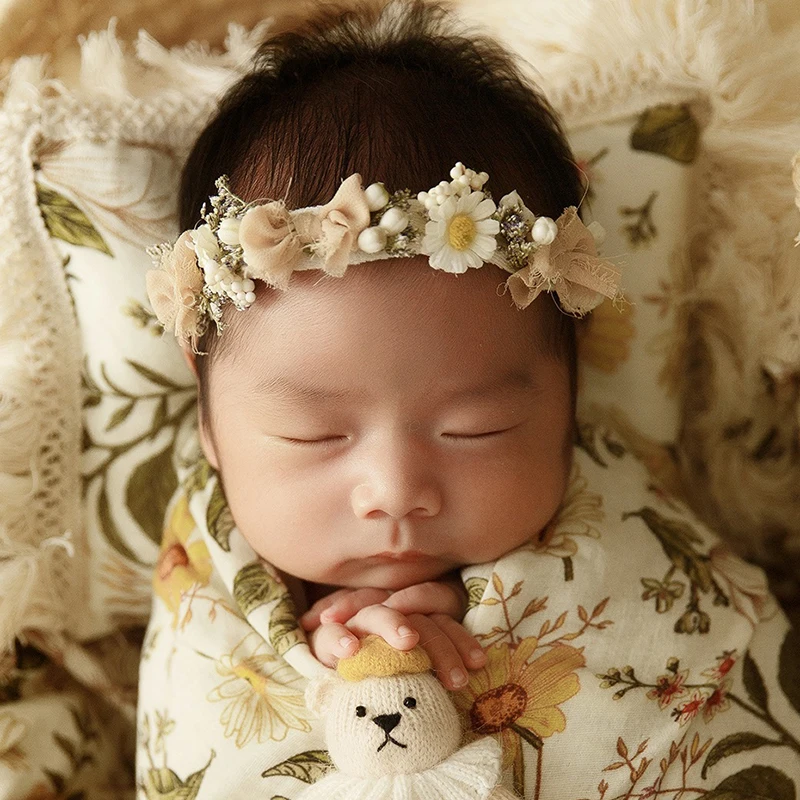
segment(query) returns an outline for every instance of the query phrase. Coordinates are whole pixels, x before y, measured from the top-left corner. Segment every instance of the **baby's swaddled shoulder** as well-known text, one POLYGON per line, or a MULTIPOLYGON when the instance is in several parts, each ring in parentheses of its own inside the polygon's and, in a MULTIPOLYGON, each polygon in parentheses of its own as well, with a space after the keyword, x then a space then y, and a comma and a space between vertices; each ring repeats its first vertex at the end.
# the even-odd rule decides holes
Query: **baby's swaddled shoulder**
POLYGON ((515 776, 542 774, 536 796, 594 797, 602 784, 610 798, 652 788, 660 797, 667 786, 696 786, 708 792, 730 779, 731 797, 750 796, 742 787, 800 779, 800 699, 796 679, 799 642, 769 591, 763 571, 737 558, 685 505, 658 488, 643 465, 619 442, 598 430, 592 440, 576 446, 569 484, 559 513, 539 537, 493 563, 468 567, 462 574, 471 599, 464 625, 488 647, 489 664, 471 680, 463 705, 474 731, 502 730, 506 748, 515 755, 515 776), (575 765, 575 753, 580 753, 580 770, 575 765))
POLYGON ((728 633, 739 626, 748 638, 757 622, 771 618, 779 611, 762 570, 742 560, 679 499, 669 494, 650 474, 644 464, 607 430, 589 429, 575 447, 569 483, 560 509, 544 531, 529 545, 515 552, 526 552, 535 557, 531 567, 540 581, 544 581, 557 596, 587 600, 589 592, 606 593, 611 604, 624 608, 649 628, 666 628, 677 634, 705 636, 712 632, 715 619, 728 633))

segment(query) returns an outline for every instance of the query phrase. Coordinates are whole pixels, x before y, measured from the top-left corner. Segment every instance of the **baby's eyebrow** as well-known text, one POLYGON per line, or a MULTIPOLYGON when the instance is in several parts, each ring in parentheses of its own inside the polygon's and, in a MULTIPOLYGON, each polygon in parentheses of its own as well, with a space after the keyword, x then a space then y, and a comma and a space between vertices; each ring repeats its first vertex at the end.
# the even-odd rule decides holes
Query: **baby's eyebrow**
MULTIPOLYGON (((324 402, 339 400, 368 399, 372 394, 362 387, 345 389, 324 387, 308 382, 294 380, 279 374, 266 377, 252 386, 251 392, 257 396, 267 394, 277 399, 324 402)), ((527 392, 537 387, 537 382, 528 370, 513 368, 497 376, 493 376, 478 383, 442 392, 442 399, 450 401, 467 400, 504 394, 527 392)))

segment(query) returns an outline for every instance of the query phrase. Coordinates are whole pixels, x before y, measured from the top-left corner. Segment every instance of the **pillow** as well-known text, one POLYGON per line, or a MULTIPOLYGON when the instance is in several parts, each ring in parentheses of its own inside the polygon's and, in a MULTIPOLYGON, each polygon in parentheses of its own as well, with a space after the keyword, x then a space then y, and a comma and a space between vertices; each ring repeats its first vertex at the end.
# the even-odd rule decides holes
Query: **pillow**
POLYGON ((144 273, 153 265, 144 248, 176 235, 176 189, 183 159, 225 87, 238 78, 269 21, 248 32, 231 24, 224 54, 212 55, 193 45, 167 52, 142 32, 136 44, 137 54, 126 53, 111 29, 82 42, 83 82, 71 88, 46 80, 42 58, 21 58, 11 69, 3 109, 6 135, 2 143, 4 222, 4 298, 16 298, 0 305, 0 320, 15 336, 3 337, 3 388, 0 392, 0 478, 14 493, 4 498, 0 541, 14 558, 0 564, 4 586, 20 587, 0 615, 0 647, 27 627, 68 632, 77 640, 89 640, 131 624, 142 625, 149 615, 151 567, 156 557, 165 508, 176 486, 174 446, 182 428, 193 421, 195 386, 173 338, 164 337, 146 300, 144 273), (32 479, 23 480, 29 460, 38 460, 32 479), (28 273, 36 278, 22 285, 32 298, 14 289, 28 273), (61 458, 41 452, 43 439, 61 458), (27 506, 37 478, 40 484, 31 508, 27 506), (88 70, 101 61, 102 73, 88 70))
POLYGON ((669 370, 676 357, 672 335, 674 323, 670 292, 671 263, 684 255, 686 223, 690 212, 691 185, 696 181, 695 166, 700 130, 688 106, 661 104, 621 120, 573 130, 568 135, 588 186, 586 221, 596 220, 607 230, 601 253, 622 267, 622 287, 627 303, 620 312, 607 300, 581 324, 579 414, 583 419, 597 413, 597 407, 612 411, 620 423, 627 422, 641 436, 658 442, 671 443, 677 437, 679 404, 669 370))
MULTIPOLYGON (((40 627, 62 630, 83 641, 148 618, 151 566, 156 559, 161 520, 175 481, 176 442, 193 421, 192 381, 173 339, 161 337, 145 298, 144 274, 152 264, 143 247, 178 234, 174 204, 180 165, 224 88, 238 78, 265 26, 246 34, 232 25, 226 53, 213 57, 192 46, 169 53, 142 32, 134 54, 126 53, 110 29, 82 43, 83 83, 72 90, 46 80, 40 60, 21 59, 11 72, 4 112, 13 135, 3 142, 3 156, 19 182, 3 184, 4 209, 27 197, 26 215, 14 217, 12 229, 19 245, 13 263, 39 265, 34 273, 61 305, 57 314, 48 306, 47 325, 62 333, 61 351, 50 343, 45 371, 66 421, 53 436, 77 457, 77 426, 83 427, 80 476, 66 455, 47 499, 53 509, 48 527, 28 519, 20 523, 34 549, 27 562, 21 547, 10 567, 18 575, 48 576, 28 584, 4 630, 20 631, 29 623, 24 614, 40 606, 59 609, 40 627), (60 575, 60 601, 46 593, 54 574, 60 575), (94 77, 88 67, 103 60, 103 73, 94 77), (82 408, 75 404, 78 381, 82 383, 82 408), (75 316, 65 313, 71 300, 75 316)), ((552 95, 556 109, 566 114, 573 146, 590 174, 591 212, 609 231, 604 253, 625 261, 623 283, 633 304, 621 317, 614 309, 599 309, 582 336, 581 412, 588 420, 599 408, 627 433, 626 443, 657 472, 673 464, 670 453, 678 422, 677 402, 659 381, 682 359, 666 307, 671 256, 680 251, 693 168, 684 165, 690 146, 677 158, 672 136, 664 146, 660 133, 696 127, 680 101, 692 93, 655 83, 633 103, 608 91, 585 101, 589 117, 578 126, 575 98, 554 84, 552 95), (627 177, 648 174, 644 185, 627 177)), ((10 481, 27 452, 16 442, 13 465, 0 464, 10 481)), ((563 55, 540 58, 541 69, 564 67, 563 55)), ((23 388, 40 402, 35 370, 23 388)), ((30 425, 48 424, 40 403, 30 425)), ((31 317, 30 326, 46 324, 31 317)))

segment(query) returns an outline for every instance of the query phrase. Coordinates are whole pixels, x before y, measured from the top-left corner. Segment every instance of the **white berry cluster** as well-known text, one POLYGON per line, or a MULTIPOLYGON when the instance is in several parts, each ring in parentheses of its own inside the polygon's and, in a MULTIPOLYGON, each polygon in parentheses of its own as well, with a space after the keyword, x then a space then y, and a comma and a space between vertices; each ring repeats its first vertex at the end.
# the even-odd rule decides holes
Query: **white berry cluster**
POLYGON ((376 253, 385 250, 389 237, 400 235, 410 224, 409 215, 398 206, 387 207, 390 200, 390 194, 382 183, 373 183, 364 190, 368 207, 372 214, 386 209, 380 216, 376 225, 364 229, 360 234, 357 241, 359 249, 367 253, 376 253))
POLYGON ((488 180, 490 176, 485 172, 478 173, 474 170, 465 167, 462 162, 457 162, 450 172, 451 182, 442 181, 436 186, 427 191, 418 192, 417 198, 429 212, 435 207, 440 206, 450 197, 460 197, 473 191, 479 191, 488 180))
MULTIPOLYGON (((220 220, 216 235, 207 222, 193 231, 191 236, 198 263, 204 274, 204 281, 210 294, 229 298, 239 310, 246 310, 255 300, 255 284, 253 280, 236 275, 225 263, 225 257, 220 246, 220 242, 231 248, 239 248, 239 239, 238 232, 240 219, 227 217, 220 220)), ((217 300, 211 300, 209 307, 215 320, 221 312, 221 303, 217 300)))

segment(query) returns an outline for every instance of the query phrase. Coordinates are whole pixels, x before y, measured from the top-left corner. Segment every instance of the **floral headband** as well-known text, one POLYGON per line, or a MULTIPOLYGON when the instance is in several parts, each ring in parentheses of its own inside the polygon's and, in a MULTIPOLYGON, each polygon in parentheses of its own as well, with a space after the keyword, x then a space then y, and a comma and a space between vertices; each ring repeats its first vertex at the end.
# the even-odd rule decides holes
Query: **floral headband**
POLYGON ((451 179, 413 197, 407 188, 390 194, 381 182, 363 188, 359 173, 344 180, 329 203, 290 211, 282 200, 246 203, 230 191, 227 176, 221 176, 215 184, 219 192, 201 210, 203 224, 180 235, 174 245, 166 242, 146 249, 158 268, 147 272, 147 292, 159 321, 195 352, 197 343, 212 320, 221 334, 223 305, 230 303, 243 312, 256 300, 256 279, 285 291, 293 271, 317 269, 341 278, 349 265, 387 258, 427 255, 432 268, 458 274, 491 263, 512 274, 505 282, 517 307, 526 308, 542 291, 555 292, 564 311, 580 317, 608 298, 618 300, 619 271, 597 256, 596 243, 602 243, 604 231, 596 221, 585 227, 572 205, 555 220, 531 213, 515 190, 502 198, 497 206, 483 187, 489 177, 485 172, 477 173, 458 162, 450 173, 451 179))

